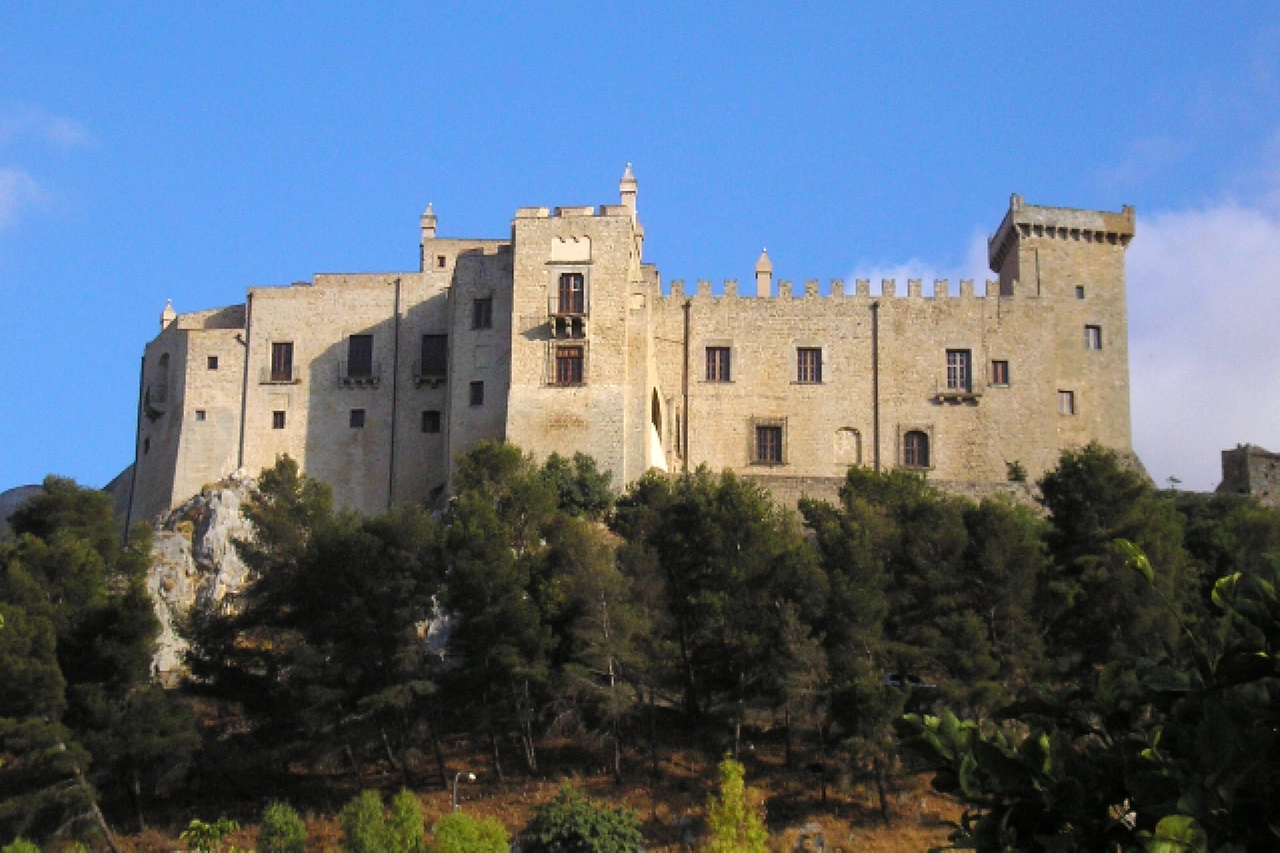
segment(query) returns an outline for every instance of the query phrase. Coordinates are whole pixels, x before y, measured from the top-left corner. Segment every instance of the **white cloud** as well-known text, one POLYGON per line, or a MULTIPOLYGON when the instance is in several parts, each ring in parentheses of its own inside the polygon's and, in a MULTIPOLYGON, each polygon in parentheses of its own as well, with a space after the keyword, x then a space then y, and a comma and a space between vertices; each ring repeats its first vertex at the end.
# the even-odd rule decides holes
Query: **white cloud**
POLYGON ((71 119, 53 114, 43 108, 22 104, 14 104, 0 110, 0 145, 20 140, 32 140, 61 147, 73 147, 90 142, 90 136, 83 126, 71 119))
POLYGON ((965 259, 959 266, 947 268, 917 259, 896 263, 860 262, 849 275, 846 282, 846 288, 851 289, 855 280, 869 279, 872 293, 880 293, 882 279, 896 280, 896 294, 905 296, 908 279, 920 279, 923 284, 923 292, 927 295, 932 295, 934 281, 939 280, 948 280, 951 294, 958 294, 960 280, 974 280, 976 294, 984 294, 986 280, 994 277, 987 264, 987 234, 980 229, 975 229, 971 236, 965 259))
POLYGON ((15 220, 19 210, 24 206, 44 202, 45 194, 37 181, 24 171, 17 169, 0 167, 0 231, 15 220))
POLYGON ((1227 203, 1201 210, 1160 214, 1138 222, 1137 235, 1128 253, 1128 277, 1134 446, 1158 484, 1175 475, 1186 489, 1211 490, 1220 481, 1220 451, 1246 442, 1280 450, 1280 216, 1260 208, 1227 203))

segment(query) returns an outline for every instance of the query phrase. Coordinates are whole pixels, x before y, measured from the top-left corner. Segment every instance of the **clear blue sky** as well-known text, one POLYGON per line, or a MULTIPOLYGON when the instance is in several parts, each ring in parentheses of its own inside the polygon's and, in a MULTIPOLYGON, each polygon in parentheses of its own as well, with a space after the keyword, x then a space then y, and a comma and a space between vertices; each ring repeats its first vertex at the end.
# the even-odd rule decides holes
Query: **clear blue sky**
POLYGON ((1130 257, 1136 444, 1158 480, 1173 475, 1201 489, 1216 485, 1217 451, 1242 440, 1280 448, 1280 286, 1280 5, 1273 3, 976 4, 444 3, 8 3, 0 7, 0 364, 0 490, 60 472, 102 486, 132 459, 138 361, 167 297, 180 312, 240 302, 248 286, 290 283, 319 271, 414 270, 419 212, 432 200, 445 236, 503 236, 516 206, 612 203, 625 162, 635 163, 648 259, 668 278, 749 278, 760 246, 768 246, 780 278, 843 278, 889 270, 956 277, 974 272, 976 239, 996 227, 1013 191, 1033 203, 1114 209, 1135 203, 1141 228, 1130 257))

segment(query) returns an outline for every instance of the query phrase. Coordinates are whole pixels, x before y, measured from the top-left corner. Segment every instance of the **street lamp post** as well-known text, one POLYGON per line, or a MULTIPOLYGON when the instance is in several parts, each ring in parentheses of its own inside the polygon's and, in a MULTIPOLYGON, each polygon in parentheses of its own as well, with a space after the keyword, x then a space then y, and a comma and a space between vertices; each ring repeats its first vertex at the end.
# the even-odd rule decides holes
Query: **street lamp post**
POLYGON ((465 775, 469 782, 476 782, 476 776, 473 772, 459 771, 455 775, 452 792, 452 811, 458 812, 458 800, 457 795, 459 779, 465 775))

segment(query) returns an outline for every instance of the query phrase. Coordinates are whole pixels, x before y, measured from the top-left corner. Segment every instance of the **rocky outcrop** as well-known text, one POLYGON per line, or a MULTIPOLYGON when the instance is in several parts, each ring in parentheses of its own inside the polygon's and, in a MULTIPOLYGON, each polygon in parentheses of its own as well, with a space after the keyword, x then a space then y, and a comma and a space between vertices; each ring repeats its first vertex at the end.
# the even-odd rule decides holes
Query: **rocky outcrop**
POLYGON ((0 535, 4 534, 9 528, 8 520, 10 516, 32 496, 41 492, 43 487, 37 485, 24 485, 0 492, 0 535))
POLYGON ((206 487, 200 493, 169 513, 157 527, 154 538, 152 567, 147 578, 147 586, 162 627, 152 668, 163 681, 171 683, 181 677, 186 644, 177 628, 194 607, 211 607, 243 587, 248 571, 234 548, 234 540, 250 536, 250 527, 239 511, 252 490, 252 480, 234 473, 228 479, 206 487))

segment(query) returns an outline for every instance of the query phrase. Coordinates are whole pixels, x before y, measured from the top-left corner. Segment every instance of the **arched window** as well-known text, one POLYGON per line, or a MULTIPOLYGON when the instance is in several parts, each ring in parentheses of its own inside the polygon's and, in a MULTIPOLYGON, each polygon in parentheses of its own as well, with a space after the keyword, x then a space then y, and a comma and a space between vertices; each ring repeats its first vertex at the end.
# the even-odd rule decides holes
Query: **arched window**
POLYGON ((904 437, 903 450, 903 465, 907 468, 923 469, 930 466, 929 436, 923 431, 914 430, 906 433, 904 437))

